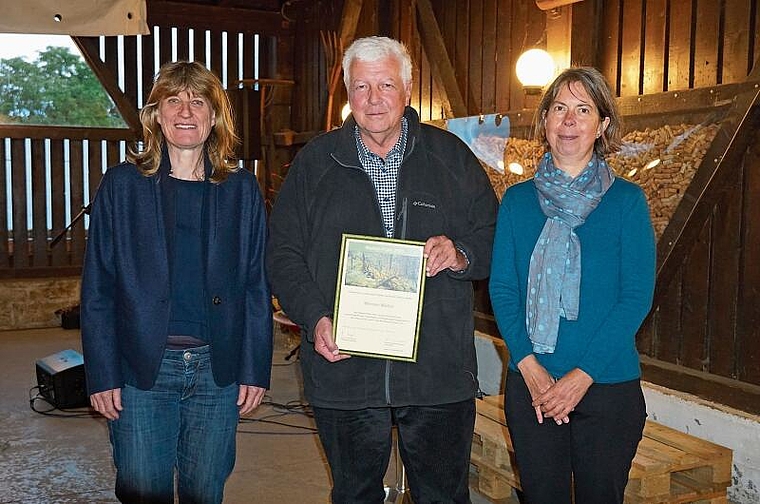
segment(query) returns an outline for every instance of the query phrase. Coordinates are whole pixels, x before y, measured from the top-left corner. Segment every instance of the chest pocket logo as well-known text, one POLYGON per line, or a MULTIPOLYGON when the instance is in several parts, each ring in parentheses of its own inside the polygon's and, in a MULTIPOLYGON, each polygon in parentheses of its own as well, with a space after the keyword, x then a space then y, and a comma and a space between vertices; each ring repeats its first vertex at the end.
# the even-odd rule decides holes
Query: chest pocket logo
POLYGON ((436 209, 436 205, 432 203, 425 202, 420 200, 416 200, 412 202, 412 206, 425 208, 429 209, 434 210, 436 209))

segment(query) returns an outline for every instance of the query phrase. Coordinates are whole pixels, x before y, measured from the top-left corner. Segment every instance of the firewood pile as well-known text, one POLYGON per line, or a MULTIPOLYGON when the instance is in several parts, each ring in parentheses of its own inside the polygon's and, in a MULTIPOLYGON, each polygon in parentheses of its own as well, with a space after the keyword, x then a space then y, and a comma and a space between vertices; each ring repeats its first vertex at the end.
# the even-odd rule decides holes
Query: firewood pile
MULTIPOLYGON (((666 125, 659 128, 647 128, 642 131, 632 131, 624 136, 622 150, 606 159, 617 175, 637 183, 647 195, 653 224, 657 238, 661 236, 676 208, 719 129, 719 124, 688 124, 666 125)), ((515 183, 532 178, 543 150, 537 141, 514 138, 509 138, 506 143, 503 174, 488 166, 483 164, 496 193, 500 199, 507 187, 515 183)))

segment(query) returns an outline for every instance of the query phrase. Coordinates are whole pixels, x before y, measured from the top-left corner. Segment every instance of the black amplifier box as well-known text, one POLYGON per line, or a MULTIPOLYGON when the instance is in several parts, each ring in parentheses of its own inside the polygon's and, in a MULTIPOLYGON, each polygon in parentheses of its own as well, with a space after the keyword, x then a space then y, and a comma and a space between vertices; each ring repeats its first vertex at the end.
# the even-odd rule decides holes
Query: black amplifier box
POLYGON ((75 350, 67 349, 40 359, 36 360, 36 374, 40 393, 50 404, 59 409, 83 407, 89 405, 86 388, 83 356, 75 350))

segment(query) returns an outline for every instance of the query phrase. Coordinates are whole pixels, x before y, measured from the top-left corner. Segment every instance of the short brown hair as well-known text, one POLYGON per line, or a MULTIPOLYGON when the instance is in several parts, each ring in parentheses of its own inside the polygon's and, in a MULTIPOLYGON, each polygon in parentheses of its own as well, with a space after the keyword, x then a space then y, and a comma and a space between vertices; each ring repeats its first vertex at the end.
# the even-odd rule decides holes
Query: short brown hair
POLYGON ((594 151, 600 158, 618 151, 621 145, 622 127, 622 121, 614 98, 607 82, 600 72, 592 67, 572 67, 563 71, 552 83, 544 93, 537 109, 534 124, 534 136, 544 147, 547 151, 551 150, 546 138, 544 118, 552 104, 563 87, 575 82, 580 83, 589 95, 597 109, 602 119, 609 118, 609 124, 594 144, 594 151))

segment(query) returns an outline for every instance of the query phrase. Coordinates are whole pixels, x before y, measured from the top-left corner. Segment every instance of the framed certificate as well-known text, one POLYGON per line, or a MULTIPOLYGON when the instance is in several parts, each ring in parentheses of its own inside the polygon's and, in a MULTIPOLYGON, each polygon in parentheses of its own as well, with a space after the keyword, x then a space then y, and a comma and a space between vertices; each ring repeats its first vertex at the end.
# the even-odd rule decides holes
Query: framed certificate
POLYGON ((425 259, 423 255, 424 243, 420 242, 344 234, 342 240, 333 323, 334 339, 341 353, 414 362, 417 354, 418 337, 425 283, 425 259))

